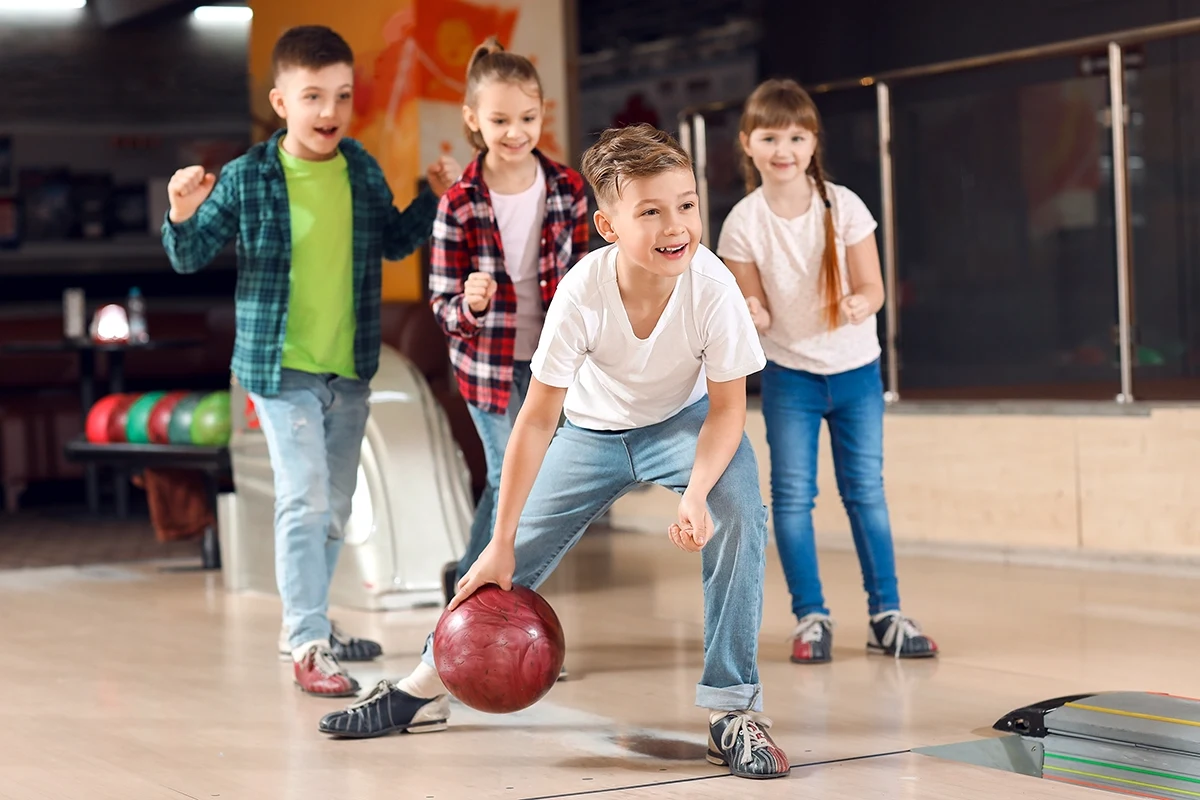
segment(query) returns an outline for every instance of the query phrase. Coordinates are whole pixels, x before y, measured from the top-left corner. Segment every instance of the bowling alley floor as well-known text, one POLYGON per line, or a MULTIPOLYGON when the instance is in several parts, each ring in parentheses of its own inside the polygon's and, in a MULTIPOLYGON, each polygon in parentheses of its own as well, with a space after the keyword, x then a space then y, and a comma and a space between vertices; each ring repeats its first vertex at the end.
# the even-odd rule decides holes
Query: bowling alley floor
MULTIPOLYGON (((543 589, 565 625, 571 678, 525 712, 498 718, 454 706, 449 731, 360 741, 329 740, 315 732, 319 716, 347 702, 306 697, 293 688, 289 665, 276 659, 279 607, 275 597, 227 595, 218 575, 164 570, 160 563, 0 571, 0 612, 6 637, 0 656, 0 798, 7 800, 275 799, 624 798, 635 800, 678 798, 1103 798, 1115 795, 912 753, 913 749, 995 735, 988 726, 1013 708, 1048 698, 1091 691, 1134 689, 1200 696, 1200 597, 1194 578, 905 557, 899 563, 905 607, 939 643, 944 654, 936 661, 904 662, 865 654, 865 610, 857 564, 850 550, 821 553, 827 595, 836 617, 834 663, 816 667, 789 664, 787 638, 793 624, 779 565, 771 553, 760 665, 773 735, 795 765, 788 779, 758 782, 735 779, 704 761, 705 713, 692 705, 701 662, 702 621, 698 561, 657 536, 591 533, 543 589)), ((381 614, 341 611, 334 615, 347 629, 382 639, 388 657, 353 670, 366 691, 379 678, 408 672, 438 609, 381 614)))

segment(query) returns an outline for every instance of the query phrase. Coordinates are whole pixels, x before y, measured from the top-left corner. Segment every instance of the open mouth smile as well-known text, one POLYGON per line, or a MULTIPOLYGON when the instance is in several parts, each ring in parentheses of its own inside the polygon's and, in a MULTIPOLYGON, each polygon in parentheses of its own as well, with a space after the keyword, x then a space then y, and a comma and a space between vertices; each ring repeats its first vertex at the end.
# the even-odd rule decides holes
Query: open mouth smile
POLYGON ((657 252, 670 259, 678 258, 684 254, 689 244, 685 242, 676 246, 654 248, 657 252))

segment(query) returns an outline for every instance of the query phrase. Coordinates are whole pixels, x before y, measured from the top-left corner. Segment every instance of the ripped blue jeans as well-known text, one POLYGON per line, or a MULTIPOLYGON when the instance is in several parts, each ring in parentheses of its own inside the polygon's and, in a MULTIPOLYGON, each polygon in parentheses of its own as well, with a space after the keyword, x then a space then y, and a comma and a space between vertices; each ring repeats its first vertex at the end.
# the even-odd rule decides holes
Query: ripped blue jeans
POLYGON ((328 640, 331 631, 328 616, 329 587, 339 556, 355 490, 363 437, 368 416, 369 382, 330 374, 318 375, 284 368, 277 396, 250 395, 268 446, 275 486, 275 551, 277 584, 283 607, 283 616, 292 649, 315 640, 328 640))

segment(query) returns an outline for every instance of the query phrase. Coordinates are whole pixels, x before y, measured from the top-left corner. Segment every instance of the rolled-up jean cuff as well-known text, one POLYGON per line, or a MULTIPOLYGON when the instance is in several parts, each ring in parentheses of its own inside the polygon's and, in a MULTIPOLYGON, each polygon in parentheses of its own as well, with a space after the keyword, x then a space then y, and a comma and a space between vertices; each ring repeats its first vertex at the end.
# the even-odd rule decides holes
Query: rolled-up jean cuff
POLYGON ((745 684, 722 688, 716 688, 703 685, 697 685, 696 698, 696 706, 716 711, 748 711, 761 712, 763 708, 762 703, 762 689, 761 684, 745 684))
POLYGON ((433 652, 433 633, 430 633, 427 637, 424 649, 421 655, 421 658, 424 663, 431 667, 435 667, 433 652))

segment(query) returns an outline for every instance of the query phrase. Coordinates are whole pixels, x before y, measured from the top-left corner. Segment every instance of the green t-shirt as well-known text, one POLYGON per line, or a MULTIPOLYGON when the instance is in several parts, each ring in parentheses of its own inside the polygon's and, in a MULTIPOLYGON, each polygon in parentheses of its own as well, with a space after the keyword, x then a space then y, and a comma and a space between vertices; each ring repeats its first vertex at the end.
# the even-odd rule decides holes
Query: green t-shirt
POLYGON ((347 162, 341 152, 328 161, 309 161, 290 155, 280 146, 280 156, 286 179, 290 207, 292 252, 287 324, 282 354, 282 367, 312 373, 331 373, 352 378, 356 377, 354 350, 356 323, 353 286, 353 210, 347 162))

